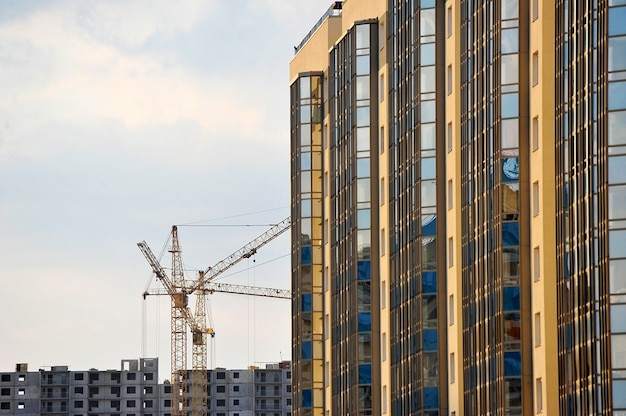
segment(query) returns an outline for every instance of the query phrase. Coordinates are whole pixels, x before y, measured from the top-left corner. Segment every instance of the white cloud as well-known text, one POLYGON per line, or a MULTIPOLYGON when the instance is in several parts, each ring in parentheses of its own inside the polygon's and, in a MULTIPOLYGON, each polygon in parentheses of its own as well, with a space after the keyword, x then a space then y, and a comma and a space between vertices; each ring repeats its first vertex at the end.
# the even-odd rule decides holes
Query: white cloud
POLYGON ((88 23, 80 21, 82 11, 78 7, 37 12, 24 21, 14 22, 0 26, 0 36, 5 53, 1 60, 18 64, 0 84, 8 94, 0 102, 0 125, 5 125, 0 145, 9 146, 9 151, 29 153, 46 148, 38 143, 27 149, 28 141, 22 140, 38 127, 56 123, 67 125, 82 125, 103 122, 120 122, 130 128, 151 124, 197 123, 209 135, 217 135, 221 132, 247 137, 258 131, 262 117, 260 111, 240 98, 245 95, 236 79, 212 78, 187 69, 182 64, 174 65, 159 56, 130 52, 100 34, 107 31, 127 44, 139 45, 155 34, 170 34, 178 30, 188 30, 208 9, 206 2, 184 2, 185 9, 172 2, 151 2, 151 13, 145 13, 145 2, 131 2, 129 10, 116 3, 98 3, 89 12, 88 23), (29 68, 27 78, 19 67, 29 68), (95 35, 89 30, 96 27, 95 35))

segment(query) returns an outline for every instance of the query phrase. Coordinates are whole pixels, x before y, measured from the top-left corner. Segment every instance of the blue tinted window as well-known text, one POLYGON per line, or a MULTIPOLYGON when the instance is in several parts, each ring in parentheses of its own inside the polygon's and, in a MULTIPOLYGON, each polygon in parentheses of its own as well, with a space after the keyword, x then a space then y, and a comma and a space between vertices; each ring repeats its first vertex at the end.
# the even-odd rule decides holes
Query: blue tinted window
POLYGON ((509 182, 517 182, 519 177, 519 162, 517 157, 510 158, 502 158, 502 181, 506 183, 509 182))
POLYGON ((357 213, 357 225, 358 229, 368 229, 370 228, 371 220, 371 214, 369 209, 365 209, 367 210, 358 210, 357 213))
POLYGON ((304 312, 308 312, 312 311, 312 294, 302 294, 302 311, 304 312))
POLYGON ((626 25, 623 24, 626 20, 626 7, 610 7, 609 10, 609 36, 617 35, 622 34, 626 34, 626 25))
POLYGON ((357 159, 357 177, 362 178, 371 176, 370 175, 370 159, 368 158, 361 158, 357 159))
POLYGON ((439 407, 438 387, 426 387, 423 389, 424 395, 424 409, 434 409, 439 407))
POLYGON ((609 232, 609 253, 610 257, 615 258, 622 258, 626 257, 626 230, 613 230, 609 232))
POLYGON ((503 299, 504 311, 515 311, 520 310, 520 291, 518 286, 508 286, 503 288, 503 299))
POLYGON ((435 293, 436 291, 436 272, 423 272, 422 275, 422 292, 425 293, 435 293))
POLYGON ((371 262, 369 261, 358 261, 358 280, 370 280, 371 274, 371 262))
POLYGON ((437 329, 423 329, 423 351, 433 351, 437 349, 438 339, 437 329))
POLYGON ((522 372, 521 363, 521 352, 517 351, 510 351, 504 353, 505 376, 521 376, 522 372))
POLYGON ((372 382, 372 371, 371 364, 362 364, 360 365, 359 366, 359 384, 371 384, 372 382))
POLYGON ((609 82, 608 103, 608 110, 626 109, 626 82, 622 81, 622 82, 609 82))
POLYGON ((305 246, 301 248, 301 264, 304 265, 311 265, 312 260, 311 257, 311 247, 309 246, 305 246))
POLYGON ((427 216, 422 216, 422 236, 435 236, 436 232, 436 216, 434 215, 425 215, 427 216))
POLYGON ((361 332, 367 332, 371 331, 371 315, 368 311, 367 313, 358 313, 358 331, 361 332))
POLYGON ((421 158, 421 180, 435 179, 436 173, 436 165, 435 158, 421 158))
POLYGON ((608 45, 608 67, 609 71, 624 70, 626 69, 626 37, 622 36, 623 37, 609 38, 608 45))
POLYGON ((302 404, 303 408, 311 408, 312 406, 312 390, 310 389, 303 389, 302 394, 302 404))
POLYGON ((518 117, 519 113, 519 98, 517 93, 509 93, 505 94, 502 94, 501 99, 501 114, 502 118, 511 118, 518 117))
POLYGON ((613 402, 615 409, 626 409, 626 380, 616 380, 612 382, 613 386, 613 402))
POLYGON ((302 343, 302 359, 306 360, 311 359, 312 359, 312 342, 310 341, 306 341, 302 343))
POLYGON ((311 154, 308 152, 303 152, 301 155, 301 170, 310 170, 311 168, 311 154))
POLYGON ((502 236, 503 246, 519 246, 519 222, 504 222, 502 225, 502 236))

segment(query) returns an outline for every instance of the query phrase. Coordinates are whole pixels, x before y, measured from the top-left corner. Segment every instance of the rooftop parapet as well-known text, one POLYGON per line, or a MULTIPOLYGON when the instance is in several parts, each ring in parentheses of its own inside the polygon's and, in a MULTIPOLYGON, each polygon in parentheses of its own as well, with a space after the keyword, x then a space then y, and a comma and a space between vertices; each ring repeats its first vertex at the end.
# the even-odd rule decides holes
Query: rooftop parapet
POLYGON ((316 23, 303 39, 298 45, 294 47, 294 54, 298 54, 297 53, 311 37, 327 18, 333 16, 337 16, 341 15, 342 7, 342 1, 335 1, 331 6, 322 16, 316 23))

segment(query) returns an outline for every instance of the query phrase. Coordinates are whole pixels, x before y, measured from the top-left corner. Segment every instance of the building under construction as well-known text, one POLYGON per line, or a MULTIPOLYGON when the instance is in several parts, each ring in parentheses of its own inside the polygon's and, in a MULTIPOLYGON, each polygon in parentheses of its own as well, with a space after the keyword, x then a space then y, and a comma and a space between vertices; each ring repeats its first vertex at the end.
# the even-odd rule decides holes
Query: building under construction
MULTIPOLYGON (((172 384, 168 381, 158 383, 158 358, 143 358, 136 360, 122 360, 120 370, 98 370, 93 368, 85 371, 70 371, 68 366, 54 366, 28 372, 28 364, 17 364, 14 372, 0 372, 0 415, 54 415, 81 416, 100 415, 123 416, 170 416, 172 412, 172 384)), ((219 368, 207 371, 207 415, 218 416, 291 416, 291 368, 289 360, 279 363, 266 365, 265 368, 251 368, 243 370, 230 370, 219 368)), ((191 371, 188 371, 185 380, 189 380, 191 371)), ((184 385, 184 389, 190 389, 189 385, 184 385)))

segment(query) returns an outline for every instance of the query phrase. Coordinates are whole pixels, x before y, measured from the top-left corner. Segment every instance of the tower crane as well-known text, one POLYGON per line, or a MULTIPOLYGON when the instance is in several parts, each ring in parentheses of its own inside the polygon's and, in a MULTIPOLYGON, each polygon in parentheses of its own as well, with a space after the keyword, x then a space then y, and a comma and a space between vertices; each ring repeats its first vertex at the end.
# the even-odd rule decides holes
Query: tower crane
POLYGON ((145 241, 141 241, 137 245, 152 268, 153 272, 161 282, 165 293, 158 291, 145 291, 143 297, 152 294, 168 294, 171 299, 171 362, 172 384, 172 416, 188 416, 186 389, 183 384, 186 370, 187 344, 187 336, 186 325, 191 329, 193 340, 191 382, 191 416, 206 415, 206 389, 207 385, 206 374, 206 334, 214 335, 213 328, 206 328, 206 310, 204 306, 204 297, 206 293, 220 292, 290 299, 291 291, 287 290, 236 285, 212 282, 213 279, 245 258, 250 258, 262 247, 286 231, 290 226, 290 218, 288 217, 213 266, 199 272, 197 281, 188 284, 184 278, 177 228, 172 226, 172 260, 171 279, 167 274, 145 241), (194 315, 189 308, 188 296, 196 292, 196 310, 194 315))

